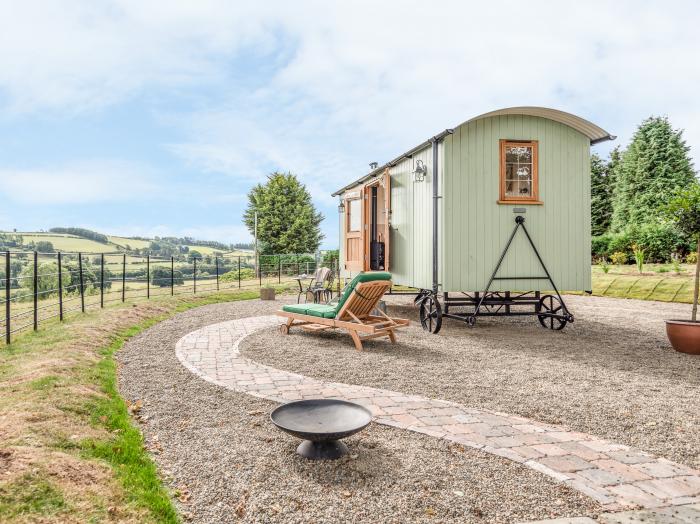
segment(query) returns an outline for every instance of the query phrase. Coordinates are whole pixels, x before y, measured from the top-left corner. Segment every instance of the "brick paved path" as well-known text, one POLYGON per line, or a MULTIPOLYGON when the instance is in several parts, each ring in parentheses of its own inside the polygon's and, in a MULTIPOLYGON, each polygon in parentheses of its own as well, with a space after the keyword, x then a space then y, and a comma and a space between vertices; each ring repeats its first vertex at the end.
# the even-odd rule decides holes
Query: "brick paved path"
MULTIPOLYGON (((640 507, 649 509, 700 503, 700 472, 687 467, 620 444, 612 443, 593 436, 570 431, 563 427, 544 424, 518 416, 467 407, 456 403, 361 386, 325 382, 262 365, 240 356, 238 346, 246 336, 260 329, 279 325, 281 320, 273 315, 241 319, 210 325, 186 335, 176 345, 177 356, 186 367, 204 379, 230 389, 278 402, 312 398, 342 398, 362 404, 373 412, 375 422, 449 440, 518 462, 567 484, 600 502, 606 510, 611 511, 640 507)), ((280 336, 280 351, 284 350, 284 339, 280 336)))

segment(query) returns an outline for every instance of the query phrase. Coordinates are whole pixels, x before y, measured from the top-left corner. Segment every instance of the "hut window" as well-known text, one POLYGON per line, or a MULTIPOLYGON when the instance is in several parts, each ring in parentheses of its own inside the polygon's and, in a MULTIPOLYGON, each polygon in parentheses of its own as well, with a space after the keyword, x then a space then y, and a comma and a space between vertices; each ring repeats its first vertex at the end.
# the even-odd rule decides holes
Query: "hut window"
POLYGON ((361 230, 361 199, 354 199, 348 201, 347 211, 348 215, 347 220, 348 228, 348 232, 357 232, 361 230))
POLYGON ((500 197, 499 202, 505 203, 518 202, 525 202, 538 203, 538 168, 537 141, 518 141, 500 140, 500 197))

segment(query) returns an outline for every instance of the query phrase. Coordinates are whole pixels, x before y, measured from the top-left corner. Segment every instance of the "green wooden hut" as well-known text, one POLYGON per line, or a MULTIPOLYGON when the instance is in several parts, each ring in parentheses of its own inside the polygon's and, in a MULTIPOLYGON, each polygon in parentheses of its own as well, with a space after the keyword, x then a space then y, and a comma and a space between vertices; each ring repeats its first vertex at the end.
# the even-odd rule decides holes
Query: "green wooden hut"
POLYGON ((340 198, 340 273, 347 278, 360 271, 390 270, 395 284, 420 289, 421 318, 429 331, 438 331, 442 316, 463 318, 473 325, 478 314, 527 314, 528 306, 546 327, 560 328, 572 319, 557 290, 584 291, 591 290, 590 240, 590 145, 616 138, 601 128, 580 117, 559 110, 537 107, 514 107, 486 113, 440 133, 382 165, 371 164, 371 171, 332 194, 340 198), (474 306, 471 315, 451 314, 460 306, 474 306), (544 290, 555 290, 554 297, 540 294, 544 290))

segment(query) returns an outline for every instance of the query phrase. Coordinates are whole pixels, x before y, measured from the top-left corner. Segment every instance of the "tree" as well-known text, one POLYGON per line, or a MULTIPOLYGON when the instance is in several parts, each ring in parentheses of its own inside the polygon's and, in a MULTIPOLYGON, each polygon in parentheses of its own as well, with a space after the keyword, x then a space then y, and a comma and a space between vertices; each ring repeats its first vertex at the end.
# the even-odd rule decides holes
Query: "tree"
MULTIPOLYGON (((43 295, 47 295, 56 292, 58 288, 58 267, 56 262, 51 261, 38 264, 37 271, 37 291, 43 295)), ((29 263, 22 269, 19 280, 22 287, 33 291, 33 284, 34 268, 33 263, 29 263)), ((62 269, 62 287, 69 288, 73 283, 70 269, 64 266, 62 269)))
POLYGON ((677 227, 695 241, 698 256, 696 262, 694 292, 692 311, 692 320, 694 323, 697 319, 698 300, 700 292, 700 183, 696 181, 684 189, 678 190, 666 206, 661 208, 661 212, 663 213, 675 223, 677 227))
POLYGON ((611 229, 617 233, 631 226, 637 226, 658 220, 663 214, 660 210, 660 205, 669 201, 677 190, 695 182, 695 174, 689 155, 689 149, 682 137, 682 130, 673 129, 667 117, 651 117, 642 122, 622 156, 622 163, 617 173, 614 188, 611 229))
POLYGON ((51 253, 55 250, 53 244, 49 241, 38 241, 35 245, 35 250, 41 253, 51 253))
POLYGON ((256 210, 258 217, 258 229, 259 251, 264 254, 308 253, 317 251, 323 237, 319 225, 325 217, 315 209, 310 194, 304 185, 300 183, 296 176, 290 173, 285 174, 276 172, 269 175, 266 184, 259 184, 252 188, 248 195, 249 204, 244 213, 244 221, 250 232, 254 235, 256 210))
POLYGON ((611 152, 611 159, 607 162, 594 153, 591 157, 591 235, 596 236, 603 235, 609 230, 612 213, 612 201, 614 182, 614 170, 617 165, 617 159, 619 159, 619 151, 617 148, 611 152))
MULTIPOLYGON (((169 287, 171 284, 171 273, 170 268, 156 266, 151 271, 151 283, 156 286, 161 287, 169 287)), ((172 285, 184 285, 184 280, 182 271, 176 270, 172 274, 172 285)))

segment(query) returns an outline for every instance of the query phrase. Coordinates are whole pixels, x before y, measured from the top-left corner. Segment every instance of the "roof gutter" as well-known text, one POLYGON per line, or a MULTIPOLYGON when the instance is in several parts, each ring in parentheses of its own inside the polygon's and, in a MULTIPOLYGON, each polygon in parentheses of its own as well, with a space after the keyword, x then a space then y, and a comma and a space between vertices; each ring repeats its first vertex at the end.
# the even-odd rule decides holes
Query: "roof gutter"
POLYGON ((453 129, 446 129, 446 130, 431 138, 425 141, 385 164, 375 169, 363 177, 347 185, 333 193, 332 194, 333 197, 340 195, 347 190, 362 184, 377 175, 383 172, 388 168, 392 167, 405 158, 410 158, 413 154, 430 146, 434 139, 441 140, 446 136, 453 133, 453 129))
POLYGON ((591 140, 590 145, 595 145, 602 142, 615 140, 618 137, 614 135, 608 135, 604 137, 603 137, 593 140, 591 140))

